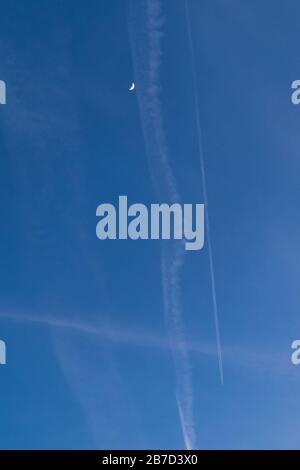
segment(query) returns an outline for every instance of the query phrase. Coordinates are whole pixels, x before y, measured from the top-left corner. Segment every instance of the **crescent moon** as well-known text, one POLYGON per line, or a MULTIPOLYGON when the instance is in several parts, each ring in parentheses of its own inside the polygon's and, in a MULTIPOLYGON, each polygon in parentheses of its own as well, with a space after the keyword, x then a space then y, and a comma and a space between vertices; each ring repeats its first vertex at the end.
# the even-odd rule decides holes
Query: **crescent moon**
POLYGON ((133 91, 135 88, 135 84, 133 81, 129 89, 129 91, 133 91))

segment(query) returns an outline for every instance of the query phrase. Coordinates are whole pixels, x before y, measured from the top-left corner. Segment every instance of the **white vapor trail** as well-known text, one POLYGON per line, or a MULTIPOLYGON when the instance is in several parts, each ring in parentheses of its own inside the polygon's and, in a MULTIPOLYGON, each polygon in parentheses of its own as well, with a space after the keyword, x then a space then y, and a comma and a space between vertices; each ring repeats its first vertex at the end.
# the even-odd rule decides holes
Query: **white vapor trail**
POLYGON ((216 337, 218 357, 220 379, 222 386, 224 382, 223 365, 222 349, 220 333, 219 318, 217 298, 216 289, 214 264, 210 228, 210 222, 208 208, 208 201, 206 177, 204 158, 202 133, 200 119, 200 114, 199 110, 200 106, 198 89, 196 80, 195 59, 193 38, 191 28, 190 15, 189 13, 188 0, 185 0, 186 19, 187 25, 188 37, 191 60, 193 82, 195 101, 195 110, 198 148, 200 160, 202 185, 204 201, 206 213, 206 222, 207 236, 208 252, 210 272, 213 308, 216 337))
MULTIPOLYGON (((171 348, 182 354, 182 346, 179 341, 171 346, 169 338, 152 333, 149 333, 142 329, 130 330, 120 326, 117 328, 108 324, 91 324, 50 315, 17 314, 13 312, 6 313, 0 312, 0 320, 4 320, 19 323, 30 323, 42 328, 50 328, 99 337, 103 340, 119 344, 129 345, 134 347, 147 348, 168 353, 171 348)), ((280 376, 284 374, 288 374, 291 369, 290 364, 286 364, 286 350, 277 350, 257 351, 247 350, 243 345, 227 348, 225 351, 227 358, 227 363, 234 367, 243 367, 248 369, 252 369, 255 373, 260 372, 264 374, 269 373, 272 375, 280 376)), ((212 359, 216 357, 216 351, 214 345, 209 343, 188 342, 185 347, 189 352, 197 355, 202 354, 212 359)), ((190 442, 190 433, 186 432, 185 419, 182 410, 181 400, 177 399, 177 403, 185 441, 187 448, 193 447, 190 442)))
MULTIPOLYGON (((35 324, 39 327, 47 327, 87 335, 96 336, 113 343, 131 345, 135 347, 148 348, 169 352, 171 347, 180 351, 181 347, 180 342, 171 346, 169 338, 159 335, 147 332, 141 329, 131 330, 121 327, 117 327, 103 323, 97 323, 91 324, 62 317, 58 317, 51 315, 18 314, 10 312, 8 313, 0 313, 0 320, 6 320, 11 322, 35 324)), ((213 358, 215 354, 212 345, 208 344, 189 343, 187 347, 192 352, 197 353, 202 353, 213 358)))
MULTIPOLYGON (((162 49, 161 40, 163 36, 162 28, 163 22, 160 0, 144 0, 140 2, 132 1, 131 8, 132 19, 130 32, 132 52, 136 78, 138 99, 143 132, 152 179, 157 192, 161 199, 171 203, 180 201, 174 176, 171 168, 168 148, 165 135, 162 106, 160 95, 160 68, 162 57, 162 49), (140 20, 144 14, 144 22, 140 20), (146 21, 147 27, 143 27, 146 21)), ((186 448, 193 449, 196 445, 196 436, 193 415, 193 393, 188 348, 186 343, 180 301, 181 294, 180 281, 180 273, 184 255, 183 244, 170 242, 170 245, 162 250, 162 275, 165 317, 171 343, 172 352, 175 365, 177 383, 176 388, 176 393, 179 416, 186 448)))

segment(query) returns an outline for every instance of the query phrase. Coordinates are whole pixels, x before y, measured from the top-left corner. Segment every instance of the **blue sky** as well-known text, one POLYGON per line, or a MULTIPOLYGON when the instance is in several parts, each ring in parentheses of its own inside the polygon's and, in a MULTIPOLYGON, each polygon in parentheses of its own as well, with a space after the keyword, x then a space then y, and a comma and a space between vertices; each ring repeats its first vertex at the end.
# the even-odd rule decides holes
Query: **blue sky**
POLYGON ((297 433, 299 369, 290 363, 291 342, 299 337, 299 265, 299 148, 300 110, 291 104, 291 82, 300 78, 298 46, 300 7, 298 1, 226 0, 188 0, 195 61, 190 53, 184 0, 107 0, 69 1, 45 0, 38 2, 2 2, 0 20, 0 78, 7 83, 7 105, 0 107, 0 186, 2 225, 0 233, 0 336, 7 344, 7 366, 0 366, 0 449, 181 449, 189 446, 204 449, 276 449, 299 448, 297 433), (103 202, 117 203, 119 195, 126 194, 131 202, 151 203, 162 202, 200 203, 204 202, 195 107, 198 93, 217 300, 223 356, 224 384, 220 383, 208 248, 183 254, 179 246, 171 241, 98 240, 95 235, 97 206, 103 202), (137 90, 128 92, 132 80, 137 90), (197 85, 193 85, 193 66, 197 85))

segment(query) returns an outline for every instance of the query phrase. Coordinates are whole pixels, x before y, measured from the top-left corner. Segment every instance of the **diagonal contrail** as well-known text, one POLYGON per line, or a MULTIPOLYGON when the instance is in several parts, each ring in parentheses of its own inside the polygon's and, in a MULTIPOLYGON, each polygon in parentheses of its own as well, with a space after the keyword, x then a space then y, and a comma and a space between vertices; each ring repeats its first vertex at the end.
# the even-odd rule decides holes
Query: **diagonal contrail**
POLYGON ((218 356, 219 369, 221 384, 223 385, 224 380, 223 371, 223 365, 222 348, 220 334, 218 307, 216 289, 214 264, 211 239, 208 206, 207 186, 206 179, 202 138, 202 133, 200 119, 200 113, 199 111, 200 107, 199 96, 196 78, 195 61, 194 46, 191 28, 190 16, 188 4, 188 0, 185 0, 185 5, 188 39, 191 58, 191 63, 195 102, 195 111, 197 135, 198 148, 200 160, 203 194, 206 211, 206 222, 207 236, 208 252, 210 272, 213 308, 216 337, 218 356))

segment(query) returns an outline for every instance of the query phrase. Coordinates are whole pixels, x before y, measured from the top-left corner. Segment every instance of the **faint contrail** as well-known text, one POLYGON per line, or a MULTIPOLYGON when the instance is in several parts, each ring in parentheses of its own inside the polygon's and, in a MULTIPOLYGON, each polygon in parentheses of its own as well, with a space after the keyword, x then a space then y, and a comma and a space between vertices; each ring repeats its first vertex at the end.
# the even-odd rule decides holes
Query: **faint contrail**
MULTIPOLYGON (((135 346, 133 347, 147 348, 166 352, 170 352, 170 340, 166 337, 140 329, 133 330, 122 327, 117 328, 108 324, 91 324, 50 315, 17 314, 12 312, 6 313, 1 312, 0 315, 0 320, 4 320, 19 323, 31 323, 44 328, 61 329, 80 334, 95 336, 107 341, 114 343, 135 346)), ((268 351, 247 350, 244 345, 226 348, 226 353, 229 364, 233 367, 244 367, 251 369, 255 372, 277 374, 286 374, 291 370, 290 365, 286 363, 286 350, 280 350, 268 351)), ((214 345, 210 343, 188 342, 185 347, 190 352, 197 355, 203 354, 209 358, 215 358, 217 353, 214 345)), ((185 426, 186 421, 182 412, 181 400, 177 399, 177 403, 184 437, 187 448, 190 446, 190 431, 186 432, 185 426)), ((176 342, 171 347, 176 349, 182 353, 182 348, 180 342, 176 342)))
MULTIPOLYGON (((67 330, 71 332, 77 332, 86 335, 96 336, 113 343, 131 345, 136 347, 156 349, 169 352, 171 348, 170 338, 154 333, 149 333, 142 329, 130 330, 120 326, 116 327, 107 323, 87 323, 62 317, 57 317, 52 315, 16 314, 11 312, 9 313, 0 313, 0 320, 4 320, 18 323, 29 323, 40 327, 67 330)), ((198 353, 202 353, 210 357, 215 357, 213 345, 207 344, 190 343, 186 346, 191 352, 198 353)), ((171 346, 175 349, 181 350, 181 344, 179 342, 171 346)))
POLYGON ((199 96, 196 78, 195 61, 194 46, 191 28, 190 15, 189 13, 188 0, 185 0, 186 19, 187 25, 188 37, 191 60, 193 83, 195 99, 195 107, 196 123, 198 146, 200 161, 203 192, 206 214, 206 224, 207 234, 208 252, 210 271, 214 317, 218 356, 219 369, 221 384, 224 382, 223 375, 223 365, 222 350, 220 334, 219 319, 217 299, 216 290, 214 265, 212 247, 210 229, 210 225, 208 207, 208 202, 206 178, 202 137, 202 133, 200 121, 199 102, 199 96))
MULTIPOLYGON (((162 107, 160 96, 161 91, 159 70, 162 58, 162 51, 161 40, 163 35, 162 28, 163 21, 160 2, 156 0, 146 0, 142 2, 132 2, 131 12, 133 16, 138 9, 139 13, 133 23, 131 33, 131 46, 137 86, 137 93, 144 137, 152 179, 160 199, 173 203, 179 201, 179 197, 174 176, 170 165, 169 152, 165 134, 162 107)), ((188 449, 195 448, 196 442, 195 429, 193 415, 193 395, 191 373, 180 305, 181 290, 180 285, 180 270, 183 263, 184 250, 180 243, 171 242, 167 247, 163 247, 162 256, 162 271, 164 298, 164 306, 166 321, 172 346, 173 359, 175 364, 177 385, 176 389, 177 403, 185 444, 188 449)))

